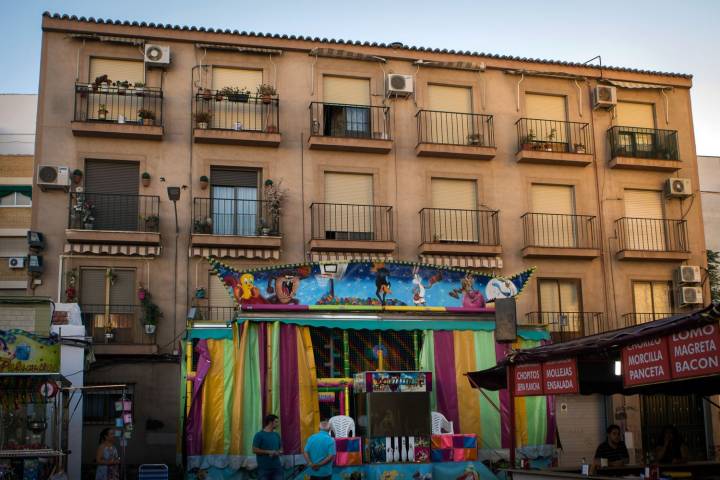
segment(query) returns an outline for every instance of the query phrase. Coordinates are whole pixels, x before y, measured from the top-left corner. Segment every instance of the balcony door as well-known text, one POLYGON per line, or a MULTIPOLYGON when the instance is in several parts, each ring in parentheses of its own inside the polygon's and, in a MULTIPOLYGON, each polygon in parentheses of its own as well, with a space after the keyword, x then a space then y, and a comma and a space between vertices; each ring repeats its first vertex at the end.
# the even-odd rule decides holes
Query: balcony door
POLYGON ((270 114, 270 107, 263 109, 263 104, 256 101, 255 96, 257 87, 263 83, 263 70, 213 67, 212 72, 212 90, 221 90, 227 87, 237 88, 250 91, 252 95, 252 102, 249 98, 246 102, 234 102, 226 98, 221 101, 212 101, 213 108, 212 112, 213 116, 211 122, 212 128, 241 130, 246 131, 262 131, 267 123, 263 113, 270 114))
POLYGON ((667 247, 667 233, 664 218, 663 196, 661 191, 647 190, 625 189, 624 194, 625 216, 627 217, 623 228, 628 250, 665 251, 667 247))
POLYGON ((659 319, 664 318, 673 311, 672 300, 672 289, 671 282, 665 281, 633 281, 633 298, 635 318, 636 323, 643 323, 659 319))
MULTIPOLYGON (((347 240, 374 240, 375 223, 376 218, 373 205, 373 176, 365 174, 332 173, 328 172, 325 176, 325 204, 320 221, 324 228, 326 239, 347 240)), ((381 217, 380 222, 385 220, 381 217)))
POLYGON ((431 143, 462 145, 470 143, 470 135, 479 132, 479 127, 472 124, 472 97, 470 88, 439 85, 428 85, 428 109, 435 112, 426 117, 426 125, 422 126, 426 137, 431 143))
POLYGON ((654 157, 656 140, 654 131, 655 127, 655 121, 654 108, 653 104, 626 102, 618 102, 615 111, 617 125, 623 127, 633 127, 635 128, 620 129, 618 135, 619 146, 622 151, 632 156, 645 157, 654 157))
POLYGON ((549 325, 550 331, 561 332, 582 332, 580 282, 575 279, 539 279, 539 306, 541 323, 549 325))
POLYGON ((567 113, 566 96, 536 94, 526 93, 525 97, 526 117, 529 119, 527 127, 529 133, 531 129, 535 137, 536 141, 546 142, 552 145, 553 151, 568 151, 567 113))
POLYGON ((573 248, 577 247, 577 227, 575 221, 575 210, 574 187, 565 185, 531 184, 531 209, 530 224, 525 228, 529 228, 533 246, 544 247, 573 248))
MULTIPOLYGON (((325 104, 323 110, 323 136, 370 138, 372 133, 372 128, 370 110, 371 101, 370 96, 370 79, 365 79, 330 76, 323 76, 323 97, 325 104)), ((378 131, 383 133, 388 130, 379 126, 378 131)))
MULTIPOLYGON (((144 98, 133 95, 118 95, 116 88, 107 92, 95 91, 87 96, 87 120, 99 120, 99 111, 103 105, 107 111, 106 119, 117 121, 119 115, 125 116, 126 121, 138 121, 137 110, 144 108, 144 98)), ((98 77, 106 75, 110 81, 115 82, 127 81, 130 86, 145 82, 145 67, 142 61, 99 58, 92 57, 90 61, 89 74, 89 82, 92 83, 98 77)))
POLYGON ((135 270, 106 267, 102 268, 81 268, 80 273, 80 283, 79 287, 81 308, 85 326, 96 341, 104 342, 106 331, 113 331, 114 335, 113 341, 120 343, 133 343, 134 339, 135 328, 139 326, 139 320, 136 316, 135 295, 135 270))
POLYGON ((251 236, 257 235, 260 227, 261 210, 259 198, 259 170, 250 169, 212 168, 211 173, 212 221, 213 235, 228 235, 251 236))
POLYGON ((92 228, 98 230, 137 231, 139 218, 141 214, 138 195, 139 191, 139 163, 113 160, 87 160, 85 166, 85 187, 84 194, 77 194, 78 202, 83 198, 92 206, 91 210, 94 220, 92 228))
POLYGON ((477 182, 473 180, 447 179, 440 178, 431 178, 432 211, 430 219, 431 225, 431 241, 436 242, 470 242, 475 243, 479 242, 477 187, 477 182))

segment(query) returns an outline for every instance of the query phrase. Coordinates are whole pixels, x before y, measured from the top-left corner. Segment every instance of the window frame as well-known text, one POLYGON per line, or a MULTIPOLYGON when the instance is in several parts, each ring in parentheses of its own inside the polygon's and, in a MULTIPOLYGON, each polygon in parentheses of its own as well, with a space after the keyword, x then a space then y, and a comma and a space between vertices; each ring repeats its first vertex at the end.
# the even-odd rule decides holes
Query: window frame
POLYGON ((11 192, 5 195, 0 196, 0 200, 3 198, 8 197, 12 195, 14 203, 11 205, 4 205, 0 202, 0 208, 32 208, 32 197, 26 195, 21 192, 11 192), (17 203, 18 195, 22 195, 22 196, 27 198, 31 202, 27 205, 20 205, 17 203))
POLYGON ((114 402, 123 399, 123 389, 125 392, 125 399, 131 401, 131 414, 135 419, 135 400, 136 398, 135 383, 124 383, 125 388, 115 387, 110 387, 110 385, 117 385, 117 383, 112 384, 88 384, 87 387, 97 387, 83 391, 83 412, 82 421, 83 425, 115 425, 115 419, 119 417, 123 412, 118 412, 114 410, 114 402), (85 417, 89 410, 90 397, 101 397, 99 396, 111 397, 104 400, 102 416, 89 419, 85 417), (104 386, 108 386, 108 389, 98 388, 104 386))
POLYGON ((673 282, 670 280, 657 279, 653 280, 632 280, 631 283, 633 315, 651 315, 654 317, 660 313, 674 313, 676 308, 674 295, 673 294, 673 282), (651 306, 652 312, 637 312, 637 304, 635 292, 635 284, 649 284, 650 286, 651 306), (668 296, 669 300, 670 312, 657 312, 653 285, 657 283, 665 284, 668 288, 669 295, 668 296))

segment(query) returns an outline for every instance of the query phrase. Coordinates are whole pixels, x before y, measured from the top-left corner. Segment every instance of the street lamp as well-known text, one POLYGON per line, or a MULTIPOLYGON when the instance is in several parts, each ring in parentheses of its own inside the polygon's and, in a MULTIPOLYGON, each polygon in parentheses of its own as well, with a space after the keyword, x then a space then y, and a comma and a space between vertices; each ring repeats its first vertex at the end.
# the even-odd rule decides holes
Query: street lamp
MULTIPOLYGON (((181 192, 181 187, 167 187, 168 199, 173 202, 174 208, 176 232, 175 236, 174 263, 174 272, 173 279, 174 277, 173 302, 173 338, 172 343, 174 344, 176 338, 177 314, 177 274, 178 250, 179 226, 178 218, 177 201, 180 200, 181 192)), ((176 349, 173 347, 173 354, 176 354, 176 349)))

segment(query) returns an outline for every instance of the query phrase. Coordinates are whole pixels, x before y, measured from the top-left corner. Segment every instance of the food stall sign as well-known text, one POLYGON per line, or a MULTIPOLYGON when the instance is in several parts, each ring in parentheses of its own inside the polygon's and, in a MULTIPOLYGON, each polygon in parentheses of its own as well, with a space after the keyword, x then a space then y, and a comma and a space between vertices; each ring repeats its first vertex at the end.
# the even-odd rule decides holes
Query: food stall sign
POLYGON ((673 379, 680 379, 703 376, 720 373, 720 330, 715 323, 700 327, 682 331, 673 334, 668 337, 670 352, 671 372, 673 379))
POLYGON ((547 395, 575 394, 579 393, 577 362, 575 358, 544 362, 543 365, 543 392, 547 395))
POLYGON ((60 373, 60 345, 56 337, 44 337, 18 329, 11 330, 0 330, 0 374, 17 374, 60 373))
POLYGON ((626 346, 622 350, 622 366, 623 382, 625 387, 630 387, 667 381, 671 380, 670 367, 670 360, 668 352, 668 344, 667 337, 662 337, 647 340, 626 346))
POLYGON ((543 395, 543 389, 542 366, 539 362, 532 364, 517 365, 513 367, 514 386, 513 393, 516 396, 526 396, 543 395))

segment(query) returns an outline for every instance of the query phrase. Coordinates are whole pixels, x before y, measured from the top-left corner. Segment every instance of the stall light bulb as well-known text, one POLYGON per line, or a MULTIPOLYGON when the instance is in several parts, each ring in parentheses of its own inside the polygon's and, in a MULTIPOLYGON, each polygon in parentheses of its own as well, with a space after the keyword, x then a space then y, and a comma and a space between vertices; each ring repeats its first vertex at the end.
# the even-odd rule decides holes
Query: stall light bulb
POLYGON ((617 360, 614 363, 614 372, 616 376, 621 376, 622 374, 622 366, 621 361, 617 360))

